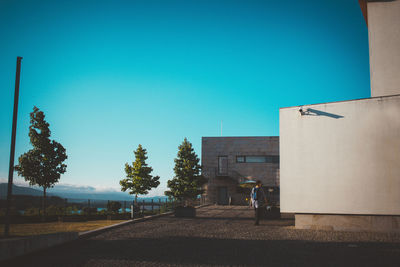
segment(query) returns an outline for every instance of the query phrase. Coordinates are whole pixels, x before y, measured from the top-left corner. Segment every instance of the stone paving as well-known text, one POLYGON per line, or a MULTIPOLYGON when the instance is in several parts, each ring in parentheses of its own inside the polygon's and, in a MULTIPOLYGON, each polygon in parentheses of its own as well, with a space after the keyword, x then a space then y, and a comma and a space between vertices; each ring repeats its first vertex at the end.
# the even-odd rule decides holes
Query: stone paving
POLYGON ((400 266, 400 234, 361 232, 341 232, 294 229, 294 220, 263 220, 260 226, 253 226, 253 219, 254 211, 247 207, 229 206, 209 206, 197 209, 197 217, 192 219, 179 219, 172 216, 161 217, 153 220, 122 226, 92 237, 76 241, 19 258, 0 264, 2 266, 400 266))

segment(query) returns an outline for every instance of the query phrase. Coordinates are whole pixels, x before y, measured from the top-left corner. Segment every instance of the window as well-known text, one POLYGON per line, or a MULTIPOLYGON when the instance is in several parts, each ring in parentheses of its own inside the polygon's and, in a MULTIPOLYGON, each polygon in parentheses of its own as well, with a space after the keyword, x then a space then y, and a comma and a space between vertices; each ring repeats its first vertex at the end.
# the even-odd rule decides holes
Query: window
POLYGON ((236 162, 239 163, 244 163, 245 161, 245 156, 237 156, 236 158, 236 162))
POLYGON ((239 163, 270 163, 279 164, 279 156, 273 155, 269 156, 237 156, 236 158, 236 162, 239 163))
POLYGON ((270 163, 274 163, 278 164, 280 163, 279 156, 269 156, 267 157, 268 161, 266 162, 270 163))
POLYGON ((228 172, 228 160, 227 156, 219 156, 218 159, 218 174, 221 175, 226 175, 228 172))
POLYGON ((266 163, 267 161, 267 157, 265 156, 246 156, 245 159, 246 163, 266 163))

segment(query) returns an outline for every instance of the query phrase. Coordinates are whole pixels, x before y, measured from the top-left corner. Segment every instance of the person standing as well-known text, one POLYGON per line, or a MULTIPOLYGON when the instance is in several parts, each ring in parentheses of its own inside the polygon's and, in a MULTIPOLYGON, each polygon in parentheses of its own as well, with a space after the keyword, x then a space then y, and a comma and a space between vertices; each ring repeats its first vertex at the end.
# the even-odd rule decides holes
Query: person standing
POLYGON ((252 189, 250 197, 251 197, 251 202, 254 208, 255 212, 255 225, 259 225, 259 221, 261 216, 262 210, 262 209, 267 203, 267 199, 265 194, 262 188, 262 184, 260 180, 257 180, 256 182, 256 186, 252 189))

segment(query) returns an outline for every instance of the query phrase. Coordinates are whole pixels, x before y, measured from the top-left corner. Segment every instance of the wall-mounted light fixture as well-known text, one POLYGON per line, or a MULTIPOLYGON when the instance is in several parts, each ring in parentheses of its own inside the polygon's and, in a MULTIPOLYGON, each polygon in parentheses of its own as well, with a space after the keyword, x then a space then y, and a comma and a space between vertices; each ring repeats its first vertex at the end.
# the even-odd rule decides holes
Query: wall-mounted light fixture
POLYGON ((308 109, 304 109, 303 107, 300 107, 299 111, 301 115, 307 115, 308 111, 308 109))

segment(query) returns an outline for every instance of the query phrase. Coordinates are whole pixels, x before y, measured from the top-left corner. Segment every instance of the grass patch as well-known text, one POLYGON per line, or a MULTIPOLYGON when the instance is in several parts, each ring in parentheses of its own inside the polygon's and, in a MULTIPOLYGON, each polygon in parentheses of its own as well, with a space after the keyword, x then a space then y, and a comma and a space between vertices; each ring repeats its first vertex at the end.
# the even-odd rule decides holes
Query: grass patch
MULTIPOLYGON (((97 221, 75 222, 50 222, 46 223, 24 224, 14 224, 10 225, 10 236, 27 236, 34 235, 47 234, 61 232, 82 232, 92 230, 126 221, 127 220, 95 220, 97 221)), ((4 224, 0 224, 0 236, 4 236, 4 224)))

